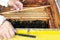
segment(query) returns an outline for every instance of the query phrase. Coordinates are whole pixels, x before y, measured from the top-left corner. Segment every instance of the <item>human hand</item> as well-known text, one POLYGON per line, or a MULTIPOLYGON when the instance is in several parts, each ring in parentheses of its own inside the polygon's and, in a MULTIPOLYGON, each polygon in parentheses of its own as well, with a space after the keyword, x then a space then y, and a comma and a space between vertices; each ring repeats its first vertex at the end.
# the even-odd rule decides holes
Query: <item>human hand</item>
POLYGON ((15 35, 15 30, 11 24, 7 21, 5 21, 0 27, 0 37, 4 39, 5 40, 7 40, 15 35))
POLYGON ((13 10, 17 12, 22 10, 23 8, 23 4, 18 0, 9 0, 8 5, 14 7, 10 10, 13 10))

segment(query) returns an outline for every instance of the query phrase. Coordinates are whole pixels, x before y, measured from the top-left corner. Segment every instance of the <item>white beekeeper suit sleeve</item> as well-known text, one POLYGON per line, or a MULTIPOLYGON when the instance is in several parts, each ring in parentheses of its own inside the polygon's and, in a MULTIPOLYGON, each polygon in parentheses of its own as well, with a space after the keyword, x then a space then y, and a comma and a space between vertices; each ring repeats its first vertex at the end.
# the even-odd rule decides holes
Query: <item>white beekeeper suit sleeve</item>
MULTIPOLYGON (((0 0, 0 5, 7 7, 8 5, 8 1, 10 0, 0 0)), ((2 25, 2 24, 6 19, 4 16, 0 15, 0 25, 2 25)))
POLYGON ((10 0, 0 0, 0 5, 7 7, 8 5, 8 1, 10 0))

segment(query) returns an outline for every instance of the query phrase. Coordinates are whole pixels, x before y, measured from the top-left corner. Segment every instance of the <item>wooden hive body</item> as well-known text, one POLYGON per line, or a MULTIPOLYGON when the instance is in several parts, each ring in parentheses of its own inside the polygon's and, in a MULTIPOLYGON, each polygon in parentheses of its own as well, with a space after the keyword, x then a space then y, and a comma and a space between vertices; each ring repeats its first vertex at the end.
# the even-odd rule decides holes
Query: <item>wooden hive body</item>
MULTIPOLYGON (((8 11, 9 10, 9 8, 5 8, 3 11, 5 11, 5 10, 9 12, 4 12, 0 14, 5 16, 7 19, 12 19, 13 20, 14 19, 14 20, 27 21, 30 20, 31 22, 32 20, 44 20, 44 21, 48 21, 49 25, 50 28, 59 28, 60 22, 59 22, 59 13, 58 13, 57 6, 56 6, 55 0, 47 0, 47 2, 48 4, 41 5, 39 1, 39 5, 38 4, 34 4, 34 2, 33 1, 31 1, 31 4, 29 3, 29 5, 25 4, 24 6, 25 6, 24 9, 29 9, 29 10, 24 10, 25 11, 17 12, 17 13, 16 12, 10 12, 10 11, 8 11), (36 9, 29 9, 29 8, 36 8, 36 9), (40 8, 36 8, 36 7, 40 7, 40 8), (36 5, 35 7, 34 5, 36 5), (33 2, 33 3, 32 3, 33 2), (33 5, 32 4, 33 4, 33 5), (39 5, 40 5, 40 6, 39 5), (58 20, 58 21, 57 20, 58 20)), ((26 1, 27 4, 29 2, 29 0, 26 1)), ((46 3, 44 1, 42 3, 46 3)), ((39 0, 38 1, 36 1, 38 3, 39 0)), ((42 0, 40 0, 41 2, 42 0)), ((23 2, 24 4, 25 2, 23 2)))

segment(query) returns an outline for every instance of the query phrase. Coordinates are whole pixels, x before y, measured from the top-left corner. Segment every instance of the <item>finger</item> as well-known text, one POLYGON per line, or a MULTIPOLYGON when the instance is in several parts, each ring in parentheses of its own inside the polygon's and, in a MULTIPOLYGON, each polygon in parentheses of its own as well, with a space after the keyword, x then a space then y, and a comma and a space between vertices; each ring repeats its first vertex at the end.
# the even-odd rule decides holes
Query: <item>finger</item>
POLYGON ((10 22, 8 22, 9 26, 10 26, 9 29, 11 28, 15 33, 16 31, 10 22))
POLYGON ((2 30, 5 30, 1 33, 3 33, 4 36, 5 34, 4 38, 6 36, 7 39, 10 38, 9 32, 7 26, 2 30))
POLYGON ((5 39, 3 40, 7 39, 6 35, 5 34, 6 30, 4 29, 7 29, 2 27, 1 30, 2 32, 0 34, 1 38, 5 39))
POLYGON ((19 11, 19 7, 18 9, 17 5, 13 5, 14 9, 14 11, 17 11, 15 12, 19 11))
POLYGON ((6 29, 8 29, 6 30, 9 36, 11 36, 11 37, 14 36, 15 32, 14 32, 14 29, 10 22, 6 21, 6 24, 7 24, 6 29), (7 30, 8 30, 8 31, 7 30))
POLYGON ((10 29, 10 34, 12 38, 15 34, 15 32, 11 30, 10 29))
POLYGON ((19 6, 20 10, 21 12, 23 8, 23 4, 20 4, 19 6))
POLYGON ((9 36, 12 37, 16 34, 15 33, 12 28, 8 28, 9 36))
POLYGON ((9 32, 12 38, 15 34, 15 30, 11 27, 10 29, 9 27, 9 32))
POLYGON ((11 30, 15 32, 15 30, 11 23, 7 21, 6 22, 7 26, 6 26, 8 30, 11 30), (8 28, 8 26, 9 26, 9 27, 8 28))
POLYGON ((23 4, 22 3, 18 1, 19 2, 16 2, 17 7, 21 10, 23 9, 23 4))
POLYGON ((9 30, 7 30, 5 34, 7 38, 7 39, 11 38, 11 36, 9 32, 9 30))
POLYGON ((5 34, 0 35, 2 36, 4 40, 7 40, 7 38, 5 34))

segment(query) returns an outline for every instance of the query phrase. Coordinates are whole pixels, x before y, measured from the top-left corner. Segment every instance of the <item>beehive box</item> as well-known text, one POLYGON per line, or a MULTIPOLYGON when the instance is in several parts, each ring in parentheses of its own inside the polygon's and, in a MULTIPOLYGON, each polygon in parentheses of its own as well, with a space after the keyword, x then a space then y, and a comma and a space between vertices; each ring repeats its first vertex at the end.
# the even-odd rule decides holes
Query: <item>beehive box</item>
MULTIPOLYGON (((35 20, 47 21, 45 22, 49 25, 50 16, 49 13, 51 12, 47 12, 46 8, 47 10, 49 6, 50 8, 50 5, 46 5, 48 6, 35 7, 24 7, 24 9, 22 11, 18 12, 14 12, 10 11, 1 13, 2 15, 6 17, 7 20, 9 20, 9 19, 13 21, 13 20, 20 21, 31 21, 31 22, 35 20)), ((41 25, 45 25, 43 21, 42 24, 40 22, 41 25)), ((30 24, 32 23, 28 24, 30 23, 27 24, 32 26, 30 26, 30 27, 34 26, 30 24)), ((23 25, 26 25, 26 23, 24 24, 23 22, 23 25)), ((17 24, 16 28, 18 26, 17 24)), ((21 26, 20 23, 19 25, 21 26)), ((13 22, 13 24, 14 24, 14 23, 13 22)), ((15 25, 16 25, 16 24, 15 23, 15 25)), ((40 27, 40 26, 39 25, 39 27, 40 27)), ((45 29, 45 26, 44 27, 45 29)))

